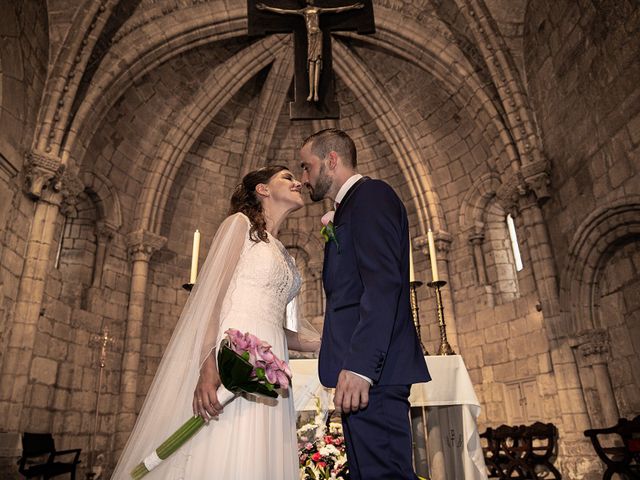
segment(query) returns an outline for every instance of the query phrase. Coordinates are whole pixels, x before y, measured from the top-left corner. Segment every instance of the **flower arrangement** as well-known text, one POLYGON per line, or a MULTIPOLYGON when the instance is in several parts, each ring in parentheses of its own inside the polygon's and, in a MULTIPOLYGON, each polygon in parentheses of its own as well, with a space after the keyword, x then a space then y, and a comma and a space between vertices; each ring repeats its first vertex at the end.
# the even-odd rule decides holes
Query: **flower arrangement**
POLYGON ((341 423, 335 423, 325 419, 321 412, 320 401, 316 398, 317 413, 313 421, 306 424, 298 429, 298 450, 300 465, 300 480, 349 480, 349 476, 346 453, 346 449, 342 427, 341 423))
MULTIPOLYGON (((250 333, 242 333, 235 329, 228 329, 225 333, 226 337, 221 343, 217 356, 217 365, 222 384, 217 391, 218 401, 223 405, 227 404, 242 392, 275 398, 279 395, 276 389, 280 388, 284 390, 288 389, 292 374, 287 364, 271 352, 271 346, 250 333)), ((133 479, 137 480, 143 477, 159 465, 193 436, 205 425, 205 420, 196 414, 186 422, 138 465, 134 469, 131 473, 133 479)))

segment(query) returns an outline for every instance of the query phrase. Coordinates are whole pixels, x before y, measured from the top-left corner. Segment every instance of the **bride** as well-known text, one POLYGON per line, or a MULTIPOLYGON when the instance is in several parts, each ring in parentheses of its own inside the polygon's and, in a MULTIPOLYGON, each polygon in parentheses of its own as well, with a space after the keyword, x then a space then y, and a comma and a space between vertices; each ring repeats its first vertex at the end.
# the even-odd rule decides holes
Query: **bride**
POLYGON ((227 328, 248 331, 272 345, 272 351, 282 359, 288 360, 287 350, 318 351, 320 341, 303 334, 296 315, 285 315, 296 311, 294 298, 299 292, 301 280, 293 259, 277 238, 278 230, 288 215, 304 205, 300 183, 285 166, 269 166, 246 174, 231 198, 231 215, 224 220, 217 232, 197 282, 186 304, 162 359, 141 411, 112 477, 118 480, 130 478, 130 471, 193 414, 201 415, 208 423, 187 443, 147 475, 148 479, 191 480, 217 479, 230 480, 294 480, 299 478, 296 432, 296 417, 290 390, 275 400, 242 395, 222 408, 215 393, 221 382, 216 367, 215 351, 227 328))

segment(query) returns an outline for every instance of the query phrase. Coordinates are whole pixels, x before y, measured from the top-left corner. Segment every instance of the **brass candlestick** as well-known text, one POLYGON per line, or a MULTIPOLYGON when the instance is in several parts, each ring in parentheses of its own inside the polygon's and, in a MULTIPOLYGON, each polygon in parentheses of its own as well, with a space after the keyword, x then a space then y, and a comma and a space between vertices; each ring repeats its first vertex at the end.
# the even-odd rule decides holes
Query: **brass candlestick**
POLYGON ((100 346, 101 350, 100 351, 99 372, 94 423, 92 435, 90 441, 90 448, 88 456, 88 470, 86 474, 87 479, 93 479, 95 476, 95 472, 93 472, 93 458, 95 446, 95 439, 97 435, 99 420, 99 405, 103 380, 103 372, 106 365, 107 354, 108 346, 114 342, 114 338, 109 336, 108 327, 105 326, 101 335, 93 335, 89 343, 91 347, 100 346))
POLYGON ((413 322, 415 327, 418 339, 424 355, 429 355, 423 343, 422 344, 420 325, 419 312, 419 308, 417 298, 417 294, 416 289, 424 283, 420 281, 411 281, 410 284, 410 296, 411 310, 413 322))
POLYGON ((448 282, 441 280, 430 282, 427 285, 435 290, 438 314, 438 321, 440 333, 440 340, 441 342, 438 351, 438 355, 455 355, 454 351, 450 345, 447 339, 446 327, 444 315, 444 308, 441 293, 441 288, 448 282))

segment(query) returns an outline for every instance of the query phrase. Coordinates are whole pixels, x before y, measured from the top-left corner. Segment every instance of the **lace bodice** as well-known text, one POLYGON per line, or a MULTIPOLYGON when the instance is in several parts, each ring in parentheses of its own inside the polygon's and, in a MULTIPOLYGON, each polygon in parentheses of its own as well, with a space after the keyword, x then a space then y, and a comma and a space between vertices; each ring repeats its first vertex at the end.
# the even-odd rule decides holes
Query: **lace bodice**
POLYGON ((224 301, 221 313, 223 324, 226 317, 231 316, 236 323, 242 320, 266 322, 284 327, 286 306, 299 292, 301 285, 301 277, 294 260, 279 240, 268 234, 269 242, 255 242, 250 239, 247 231, 242 253, 224 301))

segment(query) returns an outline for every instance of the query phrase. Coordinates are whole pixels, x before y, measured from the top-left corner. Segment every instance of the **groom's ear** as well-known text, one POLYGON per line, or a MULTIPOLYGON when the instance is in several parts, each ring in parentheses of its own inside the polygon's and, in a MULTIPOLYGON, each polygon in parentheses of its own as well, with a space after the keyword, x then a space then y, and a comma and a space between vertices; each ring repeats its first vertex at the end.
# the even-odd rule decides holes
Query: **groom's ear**
POLYGON ((334 151, 330 151, 327 156, 328 160, 328 166, 330 170, 335 170, 338 164, 339 158, 338 154, 334 151))

